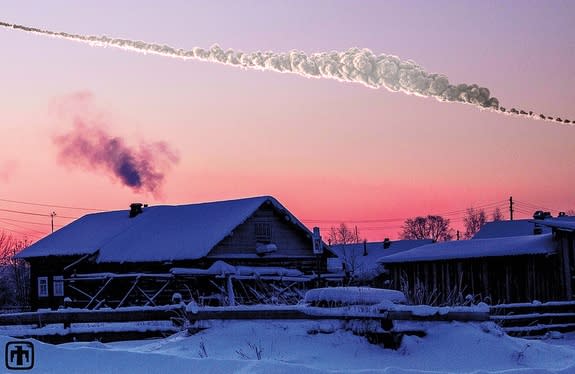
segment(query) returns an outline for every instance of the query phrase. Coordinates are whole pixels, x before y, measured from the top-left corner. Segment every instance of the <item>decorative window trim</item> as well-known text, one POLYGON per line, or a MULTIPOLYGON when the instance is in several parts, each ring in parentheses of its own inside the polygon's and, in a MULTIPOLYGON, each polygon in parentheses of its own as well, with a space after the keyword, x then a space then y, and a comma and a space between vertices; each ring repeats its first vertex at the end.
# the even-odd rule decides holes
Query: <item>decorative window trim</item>
POLYGON ((48 283, 48 277, 46 276, 41 276, 37 278, 37 284, 38 288, 37 291, 38 297, 47 297, 49 296, 48 283))
POLYGON ((54 276, 53 279, 53 295, 59 297, 65 296, 64 295, 64 277, 62 276, 54 276))

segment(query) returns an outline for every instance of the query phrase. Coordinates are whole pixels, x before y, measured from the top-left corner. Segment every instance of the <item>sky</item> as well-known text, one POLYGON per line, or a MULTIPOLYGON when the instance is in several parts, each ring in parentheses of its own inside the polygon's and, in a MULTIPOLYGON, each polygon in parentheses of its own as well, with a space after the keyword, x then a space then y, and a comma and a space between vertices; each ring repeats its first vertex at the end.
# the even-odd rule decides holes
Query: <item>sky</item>
MULTIPOLYGON (((575 127, 497 114, 472 107, 326 79, 308 79, 296 75, 246 70, 206 62, 182 60, 97 47, 0 28, 2 55, 0 103, 0 229, 35 240, 50 232, 51 211, 56 229, 91 210, 62 208, 123 209, 136 200, 150 204, 182 204, 272 194, 309 227, 319 226, 326 236, 330 227, 345 222, 370 241, 397 237, 405 218, 429 214, 443 214, 460 231, 465 208, 502 208, 506 217, 509 196, 516 200, 515 218, 527 218, 537 209, 557 211, 574 209, 575 127), (78 132, 93 140, 101 134, 121 140, 119 145, 156 159, 155 188, 133 189, 104 170, 100 152, 92 153, 91 163, 65 150, 65 140, 78 132)), ((447 75, 451 83, 475 83, 488 88, 504 107, 527 108, 565 118, 575 119, 575 35, 573 31, 574 1, 433 1, 241 1, 49 1, 39 2, 3 0, 1 21, 52 30, 148 41, 186 49, 217 45, 246 52, 302 50, 306 53, 363 48, 417 62, 428 71, 447 75)))

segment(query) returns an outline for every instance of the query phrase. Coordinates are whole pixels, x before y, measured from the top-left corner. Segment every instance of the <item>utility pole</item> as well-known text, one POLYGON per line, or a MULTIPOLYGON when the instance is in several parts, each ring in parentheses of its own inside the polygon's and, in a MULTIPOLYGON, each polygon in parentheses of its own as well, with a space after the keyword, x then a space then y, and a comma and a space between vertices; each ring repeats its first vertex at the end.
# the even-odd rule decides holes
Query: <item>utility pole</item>
POLYGON ((53 210, 50 214, 51 220, 51 230, 53 234, 54 231, 54 218, 56 215, 56 214, 53 210))
POLYGON ((513 200, 512 196, 510 196, 509 201, 509 205, 510 219, 512 222, 513 218, 513 211, 514 213, 513 206, 513 200))

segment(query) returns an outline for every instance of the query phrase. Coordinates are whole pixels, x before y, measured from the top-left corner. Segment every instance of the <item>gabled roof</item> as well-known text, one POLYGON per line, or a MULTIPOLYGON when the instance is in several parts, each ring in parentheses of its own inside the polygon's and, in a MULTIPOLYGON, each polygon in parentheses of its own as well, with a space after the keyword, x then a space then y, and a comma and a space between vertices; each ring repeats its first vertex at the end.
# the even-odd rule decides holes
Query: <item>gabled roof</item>
POLYGON ((136 217, 130 218, 127 210, 88 214, 57 231, 20 252, 17 257, 22 258, 92 254, 98 251, 97 262, 146 262, 199 259, 206 256, 216 245, 253 214, 265 203, 269 202, 278 210, 288 215, 291 221, 311 235, 310 231, 302 224, 274 198, 269 196, 175 206, 155 206, 147 207, 136 217))
POLYGON ((537 254, 550 254, 555 252, 556 245, 553 241, 551 234, 485 239, 477 239, 443 242, 422 246, 402 253, 381 258, 377 261, 383 264, 417 262, 448 260, 457 259, 510 256, 537 254))
POLYGON ((342 263, 345 262, 348 270, 354 270, 355 275, 363 278, 367 277, 376 276, 376 271, 378 267, 377 260, 383 257, 388 256, 410 250, 417 247, 433 243, 431 239, 423 240, 407 240, 389 241, 389 248, 384 248, 384 242, 370 242, 366 243, 367 251, 367 255, 364 255, 364 243, 350 244, 332 245, 330 248, 338 257, 334 259, 328 259, 328 265, 334 270, 342 271, 342 263))
MULTIPOLYGON (((480 239, 497 238, 519 236, 533 235, 535 226, 532 219, 523 219, 521 220, 515 220, 511 221, 507 220, 495 221, 486 223, 473 237, 473 239, 480 239)), ((549 233, 552 231, 547 228, 543 228, 542 233, 549 233)))

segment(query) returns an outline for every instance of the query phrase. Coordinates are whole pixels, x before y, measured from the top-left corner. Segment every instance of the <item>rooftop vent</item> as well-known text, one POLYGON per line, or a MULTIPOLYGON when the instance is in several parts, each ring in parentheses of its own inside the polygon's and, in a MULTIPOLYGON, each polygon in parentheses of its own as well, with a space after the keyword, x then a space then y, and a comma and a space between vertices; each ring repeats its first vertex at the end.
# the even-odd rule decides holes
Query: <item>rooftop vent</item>
POLYGON ((143 207, 144 207, 148 206, 141 203, 133 203, 131 204, 130 205, 130 209, 129 216, 130 218, 134 218, 135 217, 143 212, 143 207))

